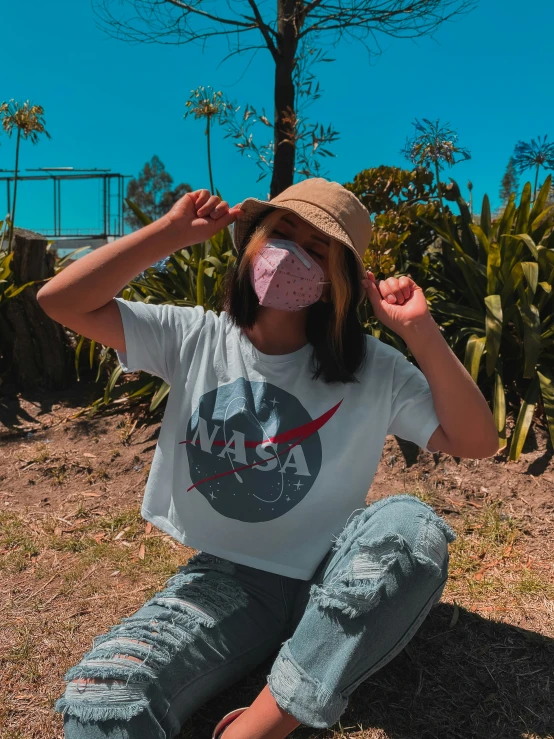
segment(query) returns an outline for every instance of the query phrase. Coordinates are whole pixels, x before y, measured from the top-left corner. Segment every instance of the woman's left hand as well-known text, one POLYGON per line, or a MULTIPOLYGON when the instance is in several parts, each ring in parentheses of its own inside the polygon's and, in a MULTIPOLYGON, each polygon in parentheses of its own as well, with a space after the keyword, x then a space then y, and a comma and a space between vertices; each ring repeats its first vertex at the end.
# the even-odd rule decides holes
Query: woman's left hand
POLYGON ((366 280, 362 281, 376 318, 393 331, 403 337, 415 325, 432 320, 423 291, 411 278, 404 276, 397 278, 391 277, 386 280, 377 282, 372 272, 368 271, 366 280))

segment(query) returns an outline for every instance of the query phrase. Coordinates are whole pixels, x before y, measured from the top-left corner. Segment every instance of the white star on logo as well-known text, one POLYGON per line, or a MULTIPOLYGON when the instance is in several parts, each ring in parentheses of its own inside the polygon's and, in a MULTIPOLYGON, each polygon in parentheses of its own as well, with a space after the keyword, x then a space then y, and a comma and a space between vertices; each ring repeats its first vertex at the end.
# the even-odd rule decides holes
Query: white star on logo
POLYGON ((296 487, 298 491, 300 488, 301 487, 303 486, 301 482, 300 481, 296 481, 298 482, 293 486, 296 487))
POLYGON ((217 498, 218 497, 214 495, 212 491, 210 494, 210 496, 212 500, 217 498))
POLYGON ((270 401, 273 405, 274 409, 276 407, 274 406, 280 402, 275 399, 277 398, 275 398, 271 401, 270 401))

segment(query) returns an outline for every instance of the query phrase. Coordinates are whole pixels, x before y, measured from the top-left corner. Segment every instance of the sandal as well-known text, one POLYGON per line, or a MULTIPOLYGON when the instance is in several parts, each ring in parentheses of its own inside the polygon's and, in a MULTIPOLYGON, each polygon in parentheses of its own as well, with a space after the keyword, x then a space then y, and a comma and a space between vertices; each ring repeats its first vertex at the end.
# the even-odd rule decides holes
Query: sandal
POLYGON ((235 719, 245 711, 247 710, 247 707, 236 709, 230 712, 223 717, 216 726, 213 733, 212 739, 220 739, 224 731, 232 722, 235 719))

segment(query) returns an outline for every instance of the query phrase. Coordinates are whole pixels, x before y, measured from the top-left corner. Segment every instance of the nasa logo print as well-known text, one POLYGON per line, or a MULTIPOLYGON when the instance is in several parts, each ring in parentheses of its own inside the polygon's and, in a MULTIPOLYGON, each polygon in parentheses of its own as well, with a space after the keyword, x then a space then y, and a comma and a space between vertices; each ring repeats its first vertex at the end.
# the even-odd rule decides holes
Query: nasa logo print
POLYGON ((186 439, 180 442, 186 449, 192 485, 188 492, 198 490, 215 510, 224 516, 246 522, 261 522, 278 518, 296 506, 311 489, 321 469, 322 451, 319 429, 329 421, 338 409, 339 403, 314 421, 296 397, 275 385, 264 382, 251 382, 240 378, 230 384, 221 386, 203 395, 187 426, 186 439))

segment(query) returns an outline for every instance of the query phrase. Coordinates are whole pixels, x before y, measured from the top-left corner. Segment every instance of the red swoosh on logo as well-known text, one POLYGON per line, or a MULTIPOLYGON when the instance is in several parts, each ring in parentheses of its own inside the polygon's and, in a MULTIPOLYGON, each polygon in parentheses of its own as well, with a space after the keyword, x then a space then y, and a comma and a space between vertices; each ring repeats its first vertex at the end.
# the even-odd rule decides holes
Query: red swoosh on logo
MULTIPOLYGON (((337 411, 343 401, 341 401, 319 417, 303 425, 276 435, 269 438, 268 442, 276 444, 294 441, 293 443, 281 452, 266 459, 212 476, 199 481, 187 489, 187 492, 201 484, 215 479, 263 464, 282 455, 315 433, 327 423, 337 411)), ((258 446, 261 442, 252 442, 246 441, 245 446, 250 448, 258 446)), ((221 446, 225 446, 223 441, 214 441, 212 445, 221 446)), ((193 442, 186 440, 178 443, 181 444, 189 444, 193 442)))

